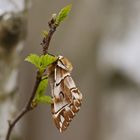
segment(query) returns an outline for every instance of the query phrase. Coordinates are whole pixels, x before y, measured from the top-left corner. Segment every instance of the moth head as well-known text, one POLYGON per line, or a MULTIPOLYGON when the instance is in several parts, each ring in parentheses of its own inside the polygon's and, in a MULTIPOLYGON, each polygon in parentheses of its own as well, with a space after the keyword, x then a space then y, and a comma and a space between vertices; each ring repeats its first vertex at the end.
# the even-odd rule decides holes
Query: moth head
POLYGON ((70 61, 66 58, 62 56, 58 56, 58 66, 70 72, 71 70, 72 72, 73 67, 70 61))

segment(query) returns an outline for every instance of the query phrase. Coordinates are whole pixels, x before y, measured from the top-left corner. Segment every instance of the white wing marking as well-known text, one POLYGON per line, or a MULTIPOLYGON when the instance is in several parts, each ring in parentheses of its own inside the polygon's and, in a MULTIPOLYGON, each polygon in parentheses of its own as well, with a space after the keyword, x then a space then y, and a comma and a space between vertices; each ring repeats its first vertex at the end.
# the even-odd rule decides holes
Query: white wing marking
POLYGON ((65 86, 66 84, 69 89, 76 87, 76 86, 72 78, 70 76, 66 78, 64 82, 65 84, 65 86))
POLYGON ((56 105, 54 102, 54 111, 56 112, 65 106, 67 103, 68 102, 64 101, 62 102, 58 102, 56 105))

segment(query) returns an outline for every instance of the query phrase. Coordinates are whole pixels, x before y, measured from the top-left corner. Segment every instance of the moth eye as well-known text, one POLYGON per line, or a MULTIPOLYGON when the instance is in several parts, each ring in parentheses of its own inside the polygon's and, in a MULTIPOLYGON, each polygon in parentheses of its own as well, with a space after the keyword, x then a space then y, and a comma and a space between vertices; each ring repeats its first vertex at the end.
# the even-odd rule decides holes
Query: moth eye
POLYGON ((63 92, 60 92, 59 95, 62 100, 64 97, 64 96, 63 92))

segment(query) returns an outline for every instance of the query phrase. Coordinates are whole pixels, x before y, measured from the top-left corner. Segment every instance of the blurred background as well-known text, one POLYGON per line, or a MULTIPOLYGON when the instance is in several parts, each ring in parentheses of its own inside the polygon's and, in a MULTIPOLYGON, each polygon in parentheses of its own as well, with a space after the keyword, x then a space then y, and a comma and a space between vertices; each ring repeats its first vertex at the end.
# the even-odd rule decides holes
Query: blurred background
MULTIPOLYGON (((36 72, 34 67, 26 62, 23 61, 26 56, 30 53, 34 53, 41 54, 41 48, 40 43, 42 38, 41 33, 44 29, 48 29, 48 25, 47 23, 50 18, 52 13, 57 13, 60 9, 69 4, 74 5, 69 16, 60 26, 55 33, 51 42, 49 52, 56 55, 62 55, 68 58, 72 63, 74 68, 72 72, 72 76, 83 95, 83 101, 81 109, 71 123, 67 131, 62 134, 59 133, 52 121, 52 118, 49 105, 40 105, 34 110, 26 115, 20 123, 21 131, 19 132, 22 136, 22 140, 70 140, 74 139, 81 140, 140 140, 140 61, 140 38, 139 40, 140 32, 140 0, 83 0, 79 1, 69 0, 66 1, 62 0, 57 1, 53 0, 34 0, 31 7, 28 9, 27 16, 27 32, 26 41, 20 57, 21 61, 19 67, 19 82, 18 107, 22 108, 31 93, 35 79, 36 72)), ((46 94, 50 94, 50 90, 48 90, 46 94)))

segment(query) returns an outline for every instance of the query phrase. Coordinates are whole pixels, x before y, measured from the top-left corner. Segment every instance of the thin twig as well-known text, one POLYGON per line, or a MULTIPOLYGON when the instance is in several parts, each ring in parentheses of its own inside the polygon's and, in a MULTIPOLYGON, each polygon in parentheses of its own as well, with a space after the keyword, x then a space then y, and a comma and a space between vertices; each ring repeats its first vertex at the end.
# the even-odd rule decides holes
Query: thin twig
POLYGON ((41 81, 41 76, 40 78, 38 73, 37 76, 35 84, 30 98, 27 104, 23 109, 15 118, 13 121, 9 121, 9 128, 6 136, 6 140, 9 140, 10 138, 10 137, 12 130, 17 122, 28 112, 35 108, 36 107, 32 105, 32 102, 34 98, 38 87, 41 81))
MULTIPOLYGON (((14 121, 9 121, 9 127, 7 132, 6 139, 4 140, 10 140, 11 133, 14 127, 19 120, 28 112, 34 109, 36 106, 33 101, 35 97, 37 89, 42 79, 42 76, 44 76, 39 74, 41 73, 37 72, 36 80, 31 96, 29 99, 29 100, 25 106, 22 110, 13 120, 14 121)), ((53 19, 52 19, 48 22, 49 26, 50 30, 49 29, 48 35, 44 37, 42 42, 41 44, 43 48, 43 55, 47 54, 48 52, 49 45, 53 34, 55 32, 57 25, 55 24, 53 19)))
POLYGON ((56 29, 58 25, 55 24, 54 21, 55 23, 54 19, 51 19, 48 23, 50 29, 47 36, 45 37, 44 38, 41 44, 43 48, 43 53, 44 55, 48 53, 48 49, 52 36, 56 30, 56 29))

